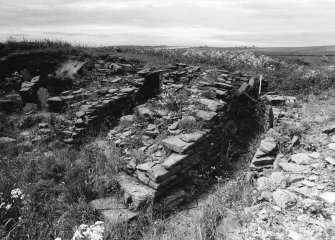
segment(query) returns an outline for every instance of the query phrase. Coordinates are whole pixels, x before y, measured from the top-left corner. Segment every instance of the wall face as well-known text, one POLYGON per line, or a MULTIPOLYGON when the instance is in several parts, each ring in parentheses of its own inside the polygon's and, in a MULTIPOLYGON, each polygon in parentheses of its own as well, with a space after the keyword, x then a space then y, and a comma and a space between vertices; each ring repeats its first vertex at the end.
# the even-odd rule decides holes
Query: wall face
MULTIPOLYGON (((132 75, 128 75, 128 79, 132 81, 126 79, 116 78, 117 82, 96 90, 95 94, 99 96, 91 100, 85 100, 81 102, 81 104, 75 113, 75 116, 67 128, 62 131, 68 136, 66 141, 70 143, 71 142, 79 140, 89 131, 95 131, 105 119, 109 119, 110 121, 115 122, 122 116, 122 114, 131 112, 134 107, 144 102, 149 98, 153 97, 159 90, 160 72, 154 71, 149 71, 145 73, 132 75)), ((61 97, 65 104, 71 101, 77 97, 81 98, 84 92, 74 93, 69 91, 66 95, 61 97)))

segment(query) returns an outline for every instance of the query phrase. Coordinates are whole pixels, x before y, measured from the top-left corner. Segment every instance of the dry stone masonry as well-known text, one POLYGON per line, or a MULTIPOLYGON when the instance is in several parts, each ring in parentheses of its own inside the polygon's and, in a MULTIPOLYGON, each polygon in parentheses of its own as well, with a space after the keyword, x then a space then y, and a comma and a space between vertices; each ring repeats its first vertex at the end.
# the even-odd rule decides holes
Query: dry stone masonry
POLYGON ((56 110, 65 105, 70 105, 70 109, 74 109, 74 117, 71 119, 67 128, 63 130, 65 142, 70 143, 81 138, 86 133, 88 129, 96 127, 106 118, 113 118, 117 119, 125 112, 129 112, 132 108, 140 103, 142 103, 148 98, 154 96, 159 89, 160 71, 153 71, 149 70, 140 70, 137 74, 119 77, 119 76, 107 79, 103 79, 105 83, 99 89, 92 91, 81 89, 74 91, 68 91, 62 92, 62 96, 48 99, 49 108, 56 110), (89 99, 92 94, 96 96, 94 99, 89 99))
MULTIPOLYGON (((120 159, 126 163, 125 167, 116 178, 123 192, 123 199, 118 200, 127 206, 127 210, 120 215, 134 217, 130 212, 135 212, 153 202, 164 207, 179 205, 185 198, 185 193, 181 190, 176 190, 185 183, 185 179, 195 170, 208 168, 222 159, 222 152, 225 148, 229 138, 236 130, 231 118, 233 111, 232 101, 233 97, 250 99, 256 91, 257 81, 249 75, 245 75, 239 72, 233 73, 223 70, 211 69, 201 72, 201 68, 182 64, 176 64, 163 73, 161 91, 158 96, 135 108, 134 114, 123 116, 120 120, 120 124, 108 133, 108 141, 111 146, 115 146, 121 153, 120 159)), ((110 212, 115 212, 115 206, 108 209, 99 207, 104 202, 116 201, 113 197, 105 199, 100 199, 92 202, 92 206, 97 210, 110 222, 115 222, 115 218, 108 217, 110 212)), ((271 157, 276 148, 271 141, 264 143, 262 150, 271 157)))

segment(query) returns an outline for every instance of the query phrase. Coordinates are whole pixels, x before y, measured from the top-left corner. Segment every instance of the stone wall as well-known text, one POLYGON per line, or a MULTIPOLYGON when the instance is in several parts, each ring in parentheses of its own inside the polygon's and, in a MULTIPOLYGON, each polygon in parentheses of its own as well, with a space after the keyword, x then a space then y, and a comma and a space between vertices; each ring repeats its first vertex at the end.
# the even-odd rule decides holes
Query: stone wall
MULTIPOLYGON (((108 119, 113 118, 116 122, 123 114, 131 111, 133 107, 144 102, 149 98, 153 97, 159 91, 160 77, 160 71, 155 71, 145 70, 145 74, 143 70, 134 75, 128 76, 128 80, 124 78, 115 78, 114 81, 117 80, 117 84, 108 86, 107 88, 102 88, 94 92, 99 96, 91 100, 84 100, 79 102, 80 105, 79 110, 75 112, 75 118, 70 121, 70 126, 63 130, 63 134, 66 136, 64 142, 71 143, 76 140, 80 140, 87 130, 99 127, 101 122, 108 118, 108 119)), ((56 106, 60 101, 64 105, 73 103, 76 100, 89 97, 89 92, 83 90, 78 91, 70 91, 64 92, 62 96, 48 100, 49 108, 56 106), (51 104, 50 100, 54 102, 51 104)), ((78 103, 73 105, 78 105, 78 103)))
POLYGON ((236 131, 232 118, 234 110, 232 102, 234 98, 241 98, 248 94, 247 99, 254 97, 257 81, 253 77, 238 72, 233 74, 223 70, 212 69, 201 72, 200 67, 189 67, 183 64, 178 64, 163 73, 163 82, 160 94, 155 98, 137 107, 134 114, 122 117, 119 125, 109 132, 108 137, 110 144, 114 145, 123 153, 122 160, 127 163, 123 171, 118 174, 117 179, 124 193, 124 203, 132 210, 138 210, 148 202, 159 201, 170 194, 175 187, 184 184, 184 180, 193 170, 210 168, 215 163, 223 159, 223 154, 226 149, 229 139, 236 131))

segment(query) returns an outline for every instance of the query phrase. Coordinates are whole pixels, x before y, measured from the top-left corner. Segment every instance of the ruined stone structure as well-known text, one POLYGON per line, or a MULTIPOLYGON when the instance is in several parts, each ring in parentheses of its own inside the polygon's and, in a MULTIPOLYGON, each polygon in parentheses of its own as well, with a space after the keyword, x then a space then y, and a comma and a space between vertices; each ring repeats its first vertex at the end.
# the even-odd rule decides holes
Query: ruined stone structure
MULTIPOLYGON (((183 186, 192 175, 209 168, 221 161, 225 161, 224 157, 230 140, 237 130, 234 118, 238 101, 243 101, 247 104, 256 102, 259 92, 259 76, 253 76, 241 73, 217 69, 202 69, 198 66, 190 66, 181 63, 161 69, 144 69, 118 59, 100 57, 93 59, 65 59, 52 72, 29 76, 28 69, 18 77, 22 87, 19 91, 23 103, 35 103, 39 97, 38 92, 44 92, 43 96, 49 96, 46 101, 48 111, 57 113, 61 122, 57 130, 61 135, 61 141, 68 144, 79 143, 88 132, 99 128, 101 122, 109 121, 111 128, 105 141, 100 141, 97 145, 105 151, 112 151, 121 153, 118 160, 124 164, 123 168, 115 178, 119 184, 123 194, 122 198, 112 197, 94 200, 91 204, 93 208, 101 213, 108 222, 112 224, 135 217, 141 209, 152 203, 159 206, 170 208, 178 205, 186 199, 183 186)), ((270 156, 272 161, 273 149, 267 149, 268 145, 262 145, 270 156)), ((258 165, 260 160, 257 156, 253 164, 258 165)), ((262 78, 263 92, 267 82, 262 78)))
POLYGON ((123 199, 117 200, 113 197, 93 201, 92 206, 102 214, 108 222, 114 224, 118 217, 122 219, 129 219, 135 216, 137 211, 153 202, 164 207, 173 207, 179 204, 186 198, 180 187, 186 184, 184 180, 198 170, 207 169, 219 161, 222 161, 229 139, 236 131, 232 116, 234 112, 233 99, 244 98, 248 101, 254 97, 257 89, 257 81, 251 76, 214 69, 201 72, 200 67, 189 67, 183 64, 178 64, 163 73, 161 91, 158 96, 137 107, 132 115, 123 116, 120 120, 120 125, 111 130, 108 135, 108 141, 103 146, 115 146, 122 153, 121 160, 127 163, 125 169, 120 172, 116 178, 123 192, 123 199))

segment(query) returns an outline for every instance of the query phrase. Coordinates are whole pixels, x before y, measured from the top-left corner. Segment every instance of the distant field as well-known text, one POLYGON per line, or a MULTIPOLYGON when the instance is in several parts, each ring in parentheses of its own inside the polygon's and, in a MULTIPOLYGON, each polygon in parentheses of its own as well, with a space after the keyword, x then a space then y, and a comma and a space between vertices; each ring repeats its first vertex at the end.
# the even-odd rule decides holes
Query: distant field
POLYGON ((228 48, 208 47, 189 47, 167 46, 146 47, 142 47, 147 49, 150 48, 173 49, 189 48, 196 49, 204 49, 232 51, 233 52, 248 51, 252 52, 256 55, 266 55, 271 57, 276 58, 282 59, 291 62, 300 62, 310 64, 320 64, 320 58, 325 55, 328 59, 327 64, 335 62, 335 45, 330 46, 321 46, 299 47, 270 47, 262 48, 254 47, 256 48, 250 47, 232 47, 228 48))
POLYGON ((328 59, 327 63, 335 62, 335 45, 331 46, 323 46, 301 47, 285 47, 263 48, 246 48, 245 50, 251 51, 257 55, 260 54, 278 58, 283 59, 289 61, 297 61, 297 60, 309 63, 313 63, 315 64, 320 63, 320 58, 325 55, 328 59))
POLYGON ((294 47, 288 48, 284 47, 270 48, 253 48, 248 50, 250 50, 256 53, 264 53, 276 55, 290 55, 303 56, 310 55, 308 56, 323 55, 335 55, 335 45, 331 45, 333 46, 325 46, 305 47, 294 47))
POLYGON ((257 54, 275 55, 280 56, 280 55, 285 56, 320 56, 324 55, 333 56, 335 55, 335 45, 330 45, 332 46, 321 46, 299 47, 273 47, 257 48, 259 47, 251 48, 253 47, 247 48, 236 47, 232 48, 218 48, 218 49, 234 51, 245 51, 245 50, 253 52, 257 54))

